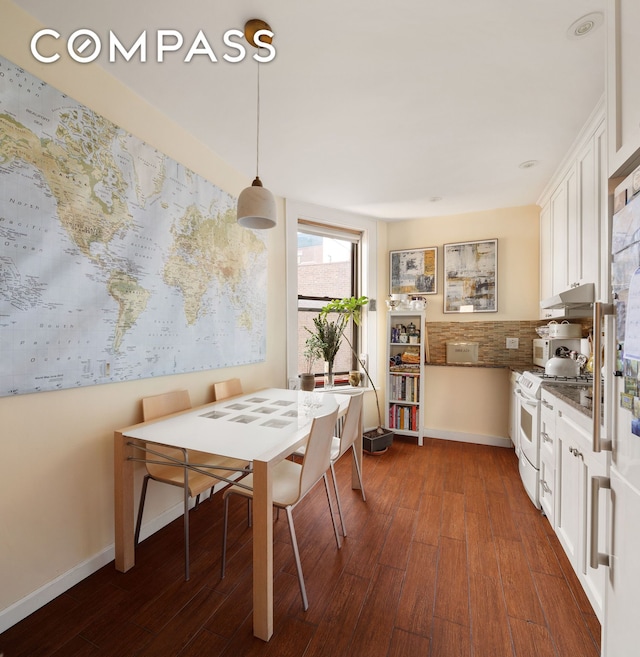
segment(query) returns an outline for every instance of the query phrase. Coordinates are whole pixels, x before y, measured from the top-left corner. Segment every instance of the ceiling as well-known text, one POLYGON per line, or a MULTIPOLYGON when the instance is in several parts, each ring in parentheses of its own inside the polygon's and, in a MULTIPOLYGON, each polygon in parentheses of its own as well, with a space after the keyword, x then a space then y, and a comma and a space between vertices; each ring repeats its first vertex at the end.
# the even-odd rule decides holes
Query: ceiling
POLYGON ((275 195, 390 220, 439 216, 535 203, 604 91, 604 26, 580 39, 569 39, 566 31, 575 20, 593 11, 603 12, 604 0, 449 0, 321 0, 300 0, 154 1, 13 0, 37 20, 66 38, 76 28, 92 28, 106 44, 110 30, 129 47, 144 29, 149 37, 149 60, 108 63, 106 46, 96 62, 175 122, 183 126, 250 180, 256 173, 256 62, 248 57, 235 65, 222 60, 223 53, 237 54, 225 46, 221 35, 230 28, 242 29, 247 18, 264 18, 272 27, 277 55, 272 62, 261 65, 260 178, 275 195), (164 63, 156 62, 155 39, 157 29, 178 29, 186 41, 179 52, 166 54, 164 63), (183 60, 199 29, 204 32, 219 62, 201 56, 186 64, 183 60), (537 167, 520 168, 521 162, 537 160, 537 167))

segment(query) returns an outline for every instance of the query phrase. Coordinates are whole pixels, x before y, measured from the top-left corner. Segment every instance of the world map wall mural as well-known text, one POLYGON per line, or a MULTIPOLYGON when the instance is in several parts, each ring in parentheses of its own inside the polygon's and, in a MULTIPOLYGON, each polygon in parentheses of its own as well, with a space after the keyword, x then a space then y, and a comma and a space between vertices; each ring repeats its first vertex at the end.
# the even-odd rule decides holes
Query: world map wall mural
POLYGON ((51 390, 242 365, 265 360, 266 347, 267 247, 262 235, 236 225, 235 198, 167 156, 8 61, 0 57, 0 396, 51 390))

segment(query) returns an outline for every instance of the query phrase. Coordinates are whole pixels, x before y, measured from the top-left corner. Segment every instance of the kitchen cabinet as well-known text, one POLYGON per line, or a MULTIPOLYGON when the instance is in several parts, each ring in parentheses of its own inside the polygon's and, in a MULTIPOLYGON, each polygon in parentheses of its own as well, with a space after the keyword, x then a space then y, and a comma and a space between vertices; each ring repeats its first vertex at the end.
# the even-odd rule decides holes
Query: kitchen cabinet
MULTIPOLYGON (((540 298, 545 299, 571 288, 587 283, 594 283, 596 298, 600 298, 600 291, 605 289, 606 269, 604 260, 602 236, 606 236, 603 226, 607 217, 606 194, 606 147, 605 143, 606 128, 602 108, 600 105, 585 126, 576 146, 567 156, 559 174, 550 182, 538 203, 541 207, 540 224, 540 298)), ((541 318, 548 320, 559 315, 556 311, 543 309, 540 314, 541 318)))
POLYGON ((600 298, 601 291, 607 288, 602 286, 601 271, 601 247, 607 244, 601 244, 601 224, 606 223, 607 207, 602 205, 602 197, 606 197, 607 186, 604 145, 606 125, 603 118, 597 125, 594 133, 578 153, 576 160, 576 198, 577 204, 574 224, 569 226, 569 273, 568 277, 569 287, 586 283, 594 283, 596 298, 600 298))
POLYGON ((508 434, 514 447, 516 455, 520 457, 519 430, 519 425, 520 421, 519 412, 519 403, 516 392, 518 388, 519 373, 512 371, 510 377, 509 415, 508 430, 508 434))
MULTIPOLYGON (((590 484, 592 476, 608 476, 610 454, 605 452, 596 453, 592 451, 592 437, 591 418, 556 398, 553 403, 556 410, 555 420, 556 442, 557 489, 555 528, 558 537, 569 559, 598 618, 602 623, 603 615, 606 570, 602 568, 594 569, 589 566, 589 552, 591 529, 591 493, 590 484)), ((605 496, 601 494, 599 504, 599 543, 601 551, 606 543, 605 529, 607 513, 605 496)))
POLYGON ((637 36, 637 27, 640 23, 640 3, 636 0, 607 0, 606 6, 607 46, 606 90, 607 98, 608 173, 610 177, 625 175, 640 163, 640 85, 638 85, 638 63, 640 59, 640 41, 637 36))
MULTIPOLYGON (((540 218, 540 271, 539 292, 541 300, 553 296, 552 267, 552 247, 551 224, 551 203, 549 199, 541 209, 540 218)), ((541 317, 544 318, 544 311, 541 311, 541 317)), ((547 318, 551 319, 551 315, 547 318)))
POLYGON ((551 198, 552 266, 551 272, 552 278, 552 294, 568 289, 574 282, 569 280, 577 273, 569 269, 569 263, 575 270, 576 260, 568 254, 577 246, 572 243, 578 230, 576 226, 577 222, 576 211, 577 204, 576 193, 576 169, 574 164, 566 173, 551 198))
POLYGON ((550 522, 551 526, 555 528, 556 488, 556 430, 555 397, 543 389, 541 396, 540 433, 539 447, 540 451, 539 496, 541 508, 550 522))
POLYGON ((416 437, 419 445, 423 445, 424 405, 425 315, 423 311, 389 311, 387 322, 387 349, 385 399, 385 415, 388 428, 395 433, 416 437))

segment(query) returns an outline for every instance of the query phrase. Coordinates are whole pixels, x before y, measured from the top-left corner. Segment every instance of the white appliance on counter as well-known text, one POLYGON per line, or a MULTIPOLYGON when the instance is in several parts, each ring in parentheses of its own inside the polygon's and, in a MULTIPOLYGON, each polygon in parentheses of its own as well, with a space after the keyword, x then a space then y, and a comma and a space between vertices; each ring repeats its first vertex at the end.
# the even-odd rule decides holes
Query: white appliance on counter
POLYGON ((540 367, 544 367, 549 359, 557 355, 558 350, 564 347, 571 351, 576 351, 580 354, 581 346, 581 338, 541 338, 533 340, 533 352, 532 359, 534 364, 540 367))
MULTIPOLYGON (((612 449, 610 478, 592 478, 592 508, 598 509, 601 488, 610 488, 610 510, 607 520, 606 544, 598 545, 597 530, 591 541, 591 567, 608 567, 606 582, 602 650, 603 657, 636 657, 640 652, 640 421, 632 410, 638 400, 638 363, 640 359, 640 204, 640 179, 634 187, 632 174, 616 191, 616 211, 612 224, 612 250, 611 287, 615 302, 613 307, 598 302, 594 311, 594 329, 605 319, 605 395, 604 435, 600 436, 594 431, 594 450, 612 449), (621 352, 624 357, 621 363, 618 358, 621 352), (608 314, 615 309, 615 317, 608 314)), ((601 349, 594 343, 594 362, 597 367, 601 349)))
POLYGON ((578 385, 592 385, 593 377, 589 375, 581 375, 574 377, 549 376, 542 371, 525 371, 519 378, 515 393, 518 403, 519 423, 517 439, 520 451, 519 456, 519 471, 524 488, 532 502, 537 508, 541 507, 539 498, 540 470, 540 434, 541 412, 541 387, 543 383, 578 385))

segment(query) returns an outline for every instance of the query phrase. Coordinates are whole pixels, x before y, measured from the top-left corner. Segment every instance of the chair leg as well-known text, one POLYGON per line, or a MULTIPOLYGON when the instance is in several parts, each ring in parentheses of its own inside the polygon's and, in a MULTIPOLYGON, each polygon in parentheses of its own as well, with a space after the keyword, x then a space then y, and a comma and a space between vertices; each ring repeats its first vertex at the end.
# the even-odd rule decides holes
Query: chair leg
POLYGON ((198 508, 199 507, 200 499, 200 495, 199 493, 196 497, 194 508, 194 510, 198 508))
POLYGON ((300 589, 303 605, 303 610, 308 610, 308 601, 304 581, 297 542, 293 520, 291 507, 289 505, 286 509, 288 522, 297 571, 300 589))
POLYGON ((146 498, 147 488, 150 477, 147 473, 144 478, 142 487, 137 519, 135 532, 134 545, 136 546, 138 545, 143 513, 144 506, 146 498))
POLYGON ((342 527, 342 533, 345 538, 346 536, 346 527, 341 506, 341 503, 339 494, 337 481, 335 472, 334 463, 331 461, 330 466, 335 494, 337 503, 338 511, 342 527))
MULTIPOLYGON (((184 487, 184 531, 185 553, 185 581, 188 581, 190 576, 189 565, 190 556, 189 553, 189 490, 187 484, 184 487)), ((185 472, 185 482, 188 482, 188 476, 185 472)))
POLYGON ((359 463, 355 452, 352 447, 352 453, 360 485, 362 498, 366 503, 366 499, 365 492, 362 477, 361 467, 359 463))
POLYGON ((328 479, 324 472, 323 477, 329 508, 334 530, 334 532, 338 549, 342 548, 341 547, 341 542, 336 521, 330 495, 328 479))
POLYGON ((228 527, 228 515, 229 495, 224 495, 223 529, 223 542, 222 546, 221 567, 221 579, 224 579, 225 575, 226 561, 227 531, 228 527))

